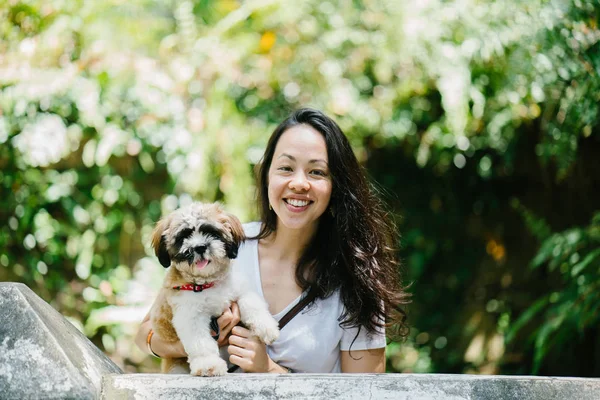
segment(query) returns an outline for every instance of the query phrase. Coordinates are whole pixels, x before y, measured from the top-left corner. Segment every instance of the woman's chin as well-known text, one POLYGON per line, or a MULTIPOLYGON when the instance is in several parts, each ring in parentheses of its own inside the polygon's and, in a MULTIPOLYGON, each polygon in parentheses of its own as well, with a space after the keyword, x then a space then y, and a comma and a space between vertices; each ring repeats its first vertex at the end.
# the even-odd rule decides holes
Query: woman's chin
POLYGON ((298 231, 306 230, 313 231, 316 227, 318 223, 318 220, 309 219, 305 218, 287 218, 278 218, 278 227, 283 227, 286 229, 298 231))

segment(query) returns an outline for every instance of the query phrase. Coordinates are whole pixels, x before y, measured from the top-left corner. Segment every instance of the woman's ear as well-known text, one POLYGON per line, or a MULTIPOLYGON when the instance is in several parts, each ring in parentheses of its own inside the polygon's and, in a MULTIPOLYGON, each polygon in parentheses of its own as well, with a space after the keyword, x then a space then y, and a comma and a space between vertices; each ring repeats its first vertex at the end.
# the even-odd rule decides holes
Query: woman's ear
POLYGON ((159 261, 164 268, 168 268, 171 264, 171 260, 168 252, 166 243, 165 234, 170 222, 170 218, 167 217, 160 220, 157 224, 152 234, 152 246, 159 261))

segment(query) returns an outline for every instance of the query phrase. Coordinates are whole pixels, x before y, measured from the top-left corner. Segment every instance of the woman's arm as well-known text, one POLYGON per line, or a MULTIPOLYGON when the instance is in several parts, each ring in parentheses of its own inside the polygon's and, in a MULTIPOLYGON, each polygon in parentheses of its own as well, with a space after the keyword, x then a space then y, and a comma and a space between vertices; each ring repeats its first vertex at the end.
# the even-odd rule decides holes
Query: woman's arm
MULTIPOLYGON (((184 357, 188 357, 180 341, 174 342, 167 342, 155 334, 153 334, 150 343, 152 351, 161 357, 175 358, 184 357)), ((148 354, 151 354, 148 348, 147 342, 147 338, 152 326, 149 315, 147 314, 141 324, 136 335, 135 340, 136 345, 144 352, 148 354)))
MULTIPOLYGON (((219 326, 220 334, 217 343, 220 348, 228 343, 229 334, 234 326, 238 324, 240 320, 239 306, 234 301, 231 305, 217 320, 219 326)), ((188 357, 181 342, 167 342, 154 333, 150 343, 152 351, 161 357, 175 358, 188 357)), ((137 333, 135 339, 136 345, 144 352, 150 354, 147 343, 147 338, 152 326, 150 319, 149 312, 143 320, 137 333)))
POLYGON ((345 351, 340 351, 341 363, 341 371, 344 373, 385 373, 385 364, 386 360, 385 355, 385 348, 378 348, 376 349, 345 351))

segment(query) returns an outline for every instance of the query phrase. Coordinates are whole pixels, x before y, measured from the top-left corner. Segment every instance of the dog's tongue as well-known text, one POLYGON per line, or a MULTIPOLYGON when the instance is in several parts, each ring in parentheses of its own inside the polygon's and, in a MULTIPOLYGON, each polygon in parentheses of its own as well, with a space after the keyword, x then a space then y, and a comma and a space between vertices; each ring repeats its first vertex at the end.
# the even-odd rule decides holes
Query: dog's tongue
POLYGON ((208 260, 198 260, 200 261, 196 261, 196 266, 198 269, 202 269, 203 268, 208 264, 208 260))

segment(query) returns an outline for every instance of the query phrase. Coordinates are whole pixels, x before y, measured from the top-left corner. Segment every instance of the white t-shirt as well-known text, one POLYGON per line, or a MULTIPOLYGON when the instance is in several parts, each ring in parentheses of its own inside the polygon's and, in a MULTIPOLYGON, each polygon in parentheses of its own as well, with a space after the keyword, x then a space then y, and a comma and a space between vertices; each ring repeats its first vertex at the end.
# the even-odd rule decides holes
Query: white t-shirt
MULTIPOLYGON (((281 330, 278 340, 267 348, 268 354, 273 361, 296 372, 325 373, 341 373, 340 358, 340 350, 349 351, 352 343, 351 350, 360 350, 382 348, 386 346, 385 332, 378 332, 372 335, 368 335, 363 327, 355 341, 356 329, 345 329, 340 327, 338 320, 344 309, 337 290, 332 296, 323 300, 319 299, 299 313, 281 330)), ((232 273, 244 279, 250 289, 263 296, 259 265, 257 240, 247 240, 240 248, 237 256, 232 265, 232 273)), ((255 236, 260 231, 260 222, 244 224, 244 229, 247 236, 255 236)), ((300 301, 304 293, 273 317, 278 320, 300 301)))

